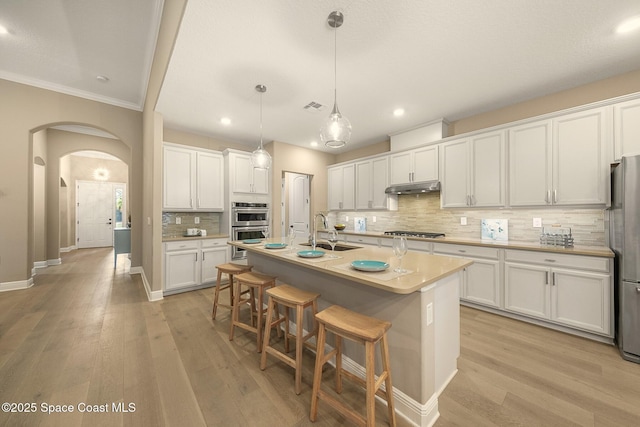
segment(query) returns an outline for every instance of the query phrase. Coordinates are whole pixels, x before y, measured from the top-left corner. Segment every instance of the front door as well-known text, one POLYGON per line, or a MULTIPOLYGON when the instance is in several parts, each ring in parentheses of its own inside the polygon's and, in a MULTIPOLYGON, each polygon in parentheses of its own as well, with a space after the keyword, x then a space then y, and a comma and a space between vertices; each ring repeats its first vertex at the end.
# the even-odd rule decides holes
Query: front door
POLYGON ((112 183, 107 182, 87 181, 78 181, 77 186, 77 248, 104 247, 113 246, 113 215, 115 210, 112 183))

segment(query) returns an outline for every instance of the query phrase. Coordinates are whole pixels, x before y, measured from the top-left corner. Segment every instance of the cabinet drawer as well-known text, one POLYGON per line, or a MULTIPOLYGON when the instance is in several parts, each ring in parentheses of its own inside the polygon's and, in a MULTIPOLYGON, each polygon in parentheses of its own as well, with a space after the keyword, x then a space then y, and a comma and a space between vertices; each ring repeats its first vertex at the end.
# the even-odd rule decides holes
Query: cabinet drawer
POLYGON ((598 271, 608 273, 609 271, 609 259, 605 258, 588 256, 562 254, 547 252, 524 251, 518 250, 505 250, 505 261, 510 262, 532 263, 544 265, 550 267, 566 267, 584 270, 598 271))
POLYGON ((227 239, 204 239, 206 240, 201 240, 201 246, 204 250, 204 248, 219 247, 223 247, 227 245, 227 239))
POLYGON ((172 251, 192 249, 199 249, 199 241, 183 241, 165 242, 165 249, 167 252, 172 251))
POLYGON ((380 241, 380 238, 371 236, 363 236, 349 235, 347 239, 348 242, 351 243, 361 244, 372 245, 376 246, 380 244, 379 239, 380 241))
MULTIPOLYGON (((412 250, 416 250, 431 253, 432 251, 432 243, 430 242, 413 240, 409 239, 408 242, 408 248, 412 250)), ((388 241, 388 245, 386 246, 392 246, 393 242, 393 239, 383 239, 383 241, 388 241)))
POLYGON ((480 258, 497 259, 499 258, 499 248, 493 248, 452 244, 434 243, 434 253, 438 253, 480 258))

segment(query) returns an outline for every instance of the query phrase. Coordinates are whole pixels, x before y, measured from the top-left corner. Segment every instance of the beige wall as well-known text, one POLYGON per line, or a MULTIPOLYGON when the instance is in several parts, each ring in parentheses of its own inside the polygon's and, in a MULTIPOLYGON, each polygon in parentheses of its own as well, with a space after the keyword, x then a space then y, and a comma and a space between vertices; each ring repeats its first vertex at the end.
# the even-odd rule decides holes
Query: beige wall
MULTIPOLYGON (((131 153, 141 150, 141 113, 118 107, 7 81, 0 80, 0 96, 3 101, 0 105, 0 153, 0 211, 3 219, 0 223, 0 283, 21 282, 30 279, 34 260, 33 211, 33 134, 42 129, 61 124, 81 124, 104 130, 118 137, 131 153)), ((47 179, 46 194, 56 194, 56 198, 47 197, 47 259, 57 258, 59 253, 59 199, 58 195, 59 181, 59 155, 52 153, 48 144, 47 179), (56 173, 51 180, 52 168, 56 173)), ((131 193, 131 210, 135 213, 140 211, 141 190, 140 186, 131 193)), ((139 262, 139 237, 134 234, 132 238, 132 266, 139 262)), ((132 182, 141 182, 141 175, 137 167, 130 175, 132 182)), ((76 149, 86 149, 91 147, 80 146, 76 149)))
POLYGON ((496 110, 458 120, 450 124, 449 133, 452 136, 540 115, 633 93, 640 92, 640 70, 635 71, 556 93, 544 96, 496 110))
POLYGON ((33 229, 34 241, 33 249, 34 257, 34 262, 42 262, 47 260, 46 253, 46 238, 47 234, 46 223, 46 179, 47 157, 47 144, 46 131, 42 130, 33 134, 33 159, 34 163, 33 198, 34 222, 34 231, 33 229), (36 157, 37 158, 46 164, 42 165, 35 162, 36 157))
POLYGON ((271 170, 272 176, 272 207, 273 227, 272 236, 281 236, 281 226, 282 216, 279 207, 282 202, 281 186, 284 172, 291 172, 312 175, 310 194, 311 199, 310 210, 311 215, 327 210, 327 167, 335 162, 335 155, 334 155, 275 141, 265 146, 268 151, 272 150, 273 162, 271 170))
POLYGON ((163 130, 164 137, 164 141, 179 144, 206 149, 213 150, 221 152, 228 148, 249 152, 253 151, 257 147, 251 147, 245 144, 242 144, 230 141, 221 140, 205 136, 190 133, 165 127, 163 130))
POLYGON ((335 163, 339 163, 353 160, 373 155, 384 153, 390 151, 390 140, 386 140, 378 143, 338 154, 335 157, 335 163))

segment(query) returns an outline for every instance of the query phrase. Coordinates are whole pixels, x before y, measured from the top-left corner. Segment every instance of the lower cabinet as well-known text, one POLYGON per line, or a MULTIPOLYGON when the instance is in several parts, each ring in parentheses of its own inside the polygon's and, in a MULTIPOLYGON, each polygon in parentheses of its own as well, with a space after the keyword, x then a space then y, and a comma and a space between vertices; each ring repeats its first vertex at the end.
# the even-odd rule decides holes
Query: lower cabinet
POLYGON ((164 247, 165 274, 164 281, 164 295, 205 287, 213 283, 217 278, 217 272, 216 265, 227 262, 227 250, 226 239, 206 239, 204 240, 165 242, 164 247))
POLYGON ((501 308, 501 288, 499 250, 494 248, 488 248, 462 245, 434 243, 433 253, 449 256, 460 257, 472 260, 475 263, 464 269, 463 279, 461 283, 460 294, 461 299, 495 308, 501 308))
POLYGON ((520 251, 507 250, 505 266, 505 310, 549 321, 566 326, 609 336, 613 336, 612 325, 612 277, 608 264, 602 264, 607 260, 590 257, 574 256, 567 260, 566 255, 539 257, 533 256, 530 263, 523 263, 520 251), (562 265, 563 261, 581 265, 581 269, 567 268, 572 266, 562 265))

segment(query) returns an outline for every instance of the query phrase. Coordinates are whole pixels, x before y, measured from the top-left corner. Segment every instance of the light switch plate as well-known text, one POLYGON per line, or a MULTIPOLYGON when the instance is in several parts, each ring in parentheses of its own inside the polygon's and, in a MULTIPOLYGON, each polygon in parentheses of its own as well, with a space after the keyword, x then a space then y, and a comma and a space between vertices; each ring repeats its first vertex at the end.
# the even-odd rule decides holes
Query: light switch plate
POLYGON ((467 217, 461 217, 460 220, 460 224, 463 225, 467 225, 467 217))
POLYGON ((541 228, 542 226, 542 219, 540 218, 533 218, 533 227, 536 228, 541 228))
POLYGON ((181 225, 182 221, 181 223, 181 217, 176 217, 176 223, 177 225, 181 225))
POLYGON ((427 306, 427 326, 432 324, 433 322, 433 304, 431 303, 430 302, 427 306))
POLYGON ((194 216, 194 222, 195 224, 199 224, 200 222, 200 218, 196 216, 195 218, 194 216))

